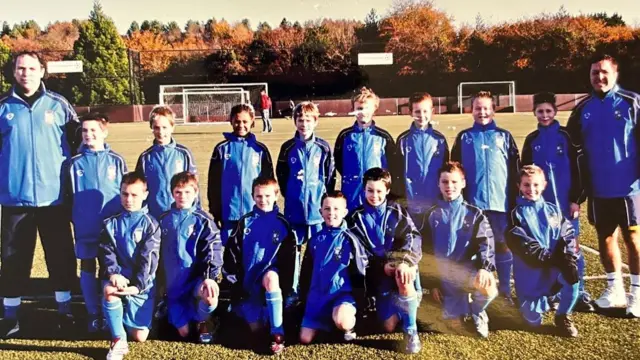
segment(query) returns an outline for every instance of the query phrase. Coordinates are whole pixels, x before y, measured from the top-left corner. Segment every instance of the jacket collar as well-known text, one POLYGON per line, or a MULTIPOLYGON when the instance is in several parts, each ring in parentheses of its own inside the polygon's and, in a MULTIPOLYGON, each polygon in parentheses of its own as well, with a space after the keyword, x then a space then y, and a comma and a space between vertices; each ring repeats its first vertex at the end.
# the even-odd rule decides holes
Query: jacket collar
POLYGON ((171 205, 171 212, 183 214, 185 215, 193 213, 196 209, 197 208, 195 199, 194 202, 194 203, 190 208, 186 209, 178 209, 175 202, 174 201, 171 205))
POLYGON ((295 138, 296 143, 305 144, 310 144, 314 143, 316 138, 315 133, 313 133, 309 139, 303 139, 301 135, 296 131, 294 135, 294 140, 295 138))
POLYGON ((246 141, 249 142, 255 142, 256 138, 255 134, 251 133, 249 133, 245 136, 243 137, 239 136, 232 132, 227 132, 223 133, 223 135, 226 140, 236 142, 246 141))
POLYGON ((521 195, 516 199, 517 205, 524 206, 534 207, 535 209, 539 209, 543 207, 545 203, 545 199, 541 196, 536 200, 528 200, 521 195))
POLYGON ((166 145, 162 145, 158 144, 156 140, 154 138, 153 145, 154 150, 162 150, 166 148, 175 148, 176 146, 176 142, 174 138, 172 137, 170 143, 166 145))
POLYGON ((80 147, 78 151, 80 152, 78 153, 89 154, 96 154, 105 153, 111 150, 110 146, 106 143, 104 145, 104 150, 101 150, 97 151, 93 150, 88 147, 83 143, 80 147))
POLYGON ((353 125, 355 132, 372 132, 376 126, 375 121, 376 120, 371 120, 371 125, 366 128, 361 128, 358 124, 357 120, 356 120, 353 125))
POLYGON ((472 128, 475 130, 479 131, 483 131, 492 130, 496 129, 497 127, 495 119, 491 119, 493 120, 489 123, 485 125, 483 125, 479 124, 474 121, 472 128))
POLYGON ((253 211, 258 217, 269 216, 276 216, 279 212, 279 208, 277 204, 274 204, 273 210, 268 212, 264 211, 260 209, 255 205, 254 204, 253 211))
POLYGON ((616 84, 606 93, 604 93, 593 91, 594 96, 595 96, 600 99, 610 98, 614 96, 620 89, 619 85, 617 84, 616 84))
POLYGON ((136 219, 140 218, 148 214, 148 209, 146 205, 139 210, 130 212, 130 211, 125 210, 123 207, 123 212, 126 218, 127 217, 128 217, 136 219))
POLYGON ((322 225, 322 229, 331 233, 339 232, 343 231, 347 229, 347 224, 345 220, 344 219, 338 227, 331 227, 327 225, 323 221, 322 225))
POLYGON ((410 132, 416 134, 421 134, 430 133, 433 131, 433 127, 431 123, 432 122, 429 122, 427 128, 423 130, 424 129, 420 129, 414 125, 416 124, 412 122, 410 126, 410 132))
POLYGON ((375 207, 369 204, 365 199, 363 206, 365 213, 375 214, 379 216, 383 214, 386 209, 388 202, 389 201, 385 201, 380 205, 375 207))
POLYGON ((541 132, 556 132, 560 127, 559 121, 555 120, 550 124, 551 125, 545 126, 538 124, 538 130, 541 132))
MULTIPOLYGON (((24 101, 17 91, 17 85, 13 85, 10 90, 10 94, 11 96, 24 102, 24 101)), ((39 93, 39 98, 45 95, 46 93, 46 88, 43 82, 41 82, 40 86, 34 95, 39 93)))
POLYGON ((458 209, 462 204, 464 200, 462 195, 459 196, 459 197, 451 201, 448 201, 444 199, 440 196, 438 197, 437 204, 442 208, 451 210, 458 209))

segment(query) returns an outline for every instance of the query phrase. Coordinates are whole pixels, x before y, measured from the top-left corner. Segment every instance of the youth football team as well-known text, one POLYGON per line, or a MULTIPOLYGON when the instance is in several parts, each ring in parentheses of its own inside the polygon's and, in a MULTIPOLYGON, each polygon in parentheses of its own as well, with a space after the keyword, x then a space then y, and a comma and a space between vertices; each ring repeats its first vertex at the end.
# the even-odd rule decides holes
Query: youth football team
POLYGON ((555 306, 555 324, 560 335, 575 337, 578 332, 570 316, 573 310, 592 311, 589 295, 584 291, 584 261, 577 240, 579 204, 584 201, 578 153, 557 120, 555 95, 546 92, 533 97, 538 129, 526 138, 521 160, 513 136, 494 122, 495 105, 489 92, 479 92, 472 101, 473 125, 459 133, 450 153, 445 136, 432 127, 433 101, 428 93, 414 95, 409 102, 412 124, 395 140, 372 120, 380 100, 371 90, 363 90, 352 100, 356 123, 340 132, 333 149, 314 132, 320 118, 317 106, 310 102, 299 103, 292 112, 296 133, 281 146, 275 169, 268 148, 252 133, 256 117, 251 105, 235 105, 229 113, 232 129, 214 149, 208 175, 209 214, 201 206, 197 169, 191 151, 173 139, 174 113, 166 106, 154 107, 149 119, 154 138, 153 145, 139 156, 135 172, 128 172, 124 159, 107 145, 108 119, 94 112, 81 118, 83 145, 66 166, 67 195, 72 207, 76 253, 81 262, 81 286, 88 315, 88 331, 94 333, 108 329, 112 339, 107 359, 122 359, 128 352, 127 340, 146 341, 155 313, 163 315, 180 336, 208 344, 214 340, 210 317, 218 305, 221 288, 231 291, 231 312, 245 321, 254 333, 266 326, 270 334, 270 350, 275 354, 284 351, 284 309, 301 304, 304 310, 299 339, 304 345, 312 342, 320 332, 341 330, 345 341, 355 340, 356 313, 374 309, 385 331, 403 330, 405 353, 419 353, 421 346, 416 320, 423 294, 441 306, 443 319, 455 330, 468 325, 483 339, 489 335, 488 305, 496 298, 512 305, 510 280, 513 274, 518 305, 524 321, 534 327, 541 326, 542 314, 555 306), (341 191, 336 191, 336 170, 341 176, 341 191), (284 212, 275 204, 280 196, 284 196, 284 212), (99 263, 99 281, 94 277, 99 263))

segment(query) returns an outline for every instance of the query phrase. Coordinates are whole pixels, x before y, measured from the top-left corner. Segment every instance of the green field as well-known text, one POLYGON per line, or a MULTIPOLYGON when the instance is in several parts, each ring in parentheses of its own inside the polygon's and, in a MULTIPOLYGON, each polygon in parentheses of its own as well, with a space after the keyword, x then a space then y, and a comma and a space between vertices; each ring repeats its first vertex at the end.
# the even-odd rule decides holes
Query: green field
MULTIPOLYGON (((480 340, 469 336, 450 334, 438 319, 438 311, 424 301, 418 318, 422 329, 423 351, 419 354, 407 358, 442 359, 613 359, 640 359, 640 324, 638 320, 622 318, 622 314, 616 312, 605 315, 591 314, 575 314, 575 320, 581 336, 577 339, 563 339, 550 334, 548 325, 539 334, 523 330, 516 310, 495 304, 489 310, 492 332, 488 340, 480 340)), ((87 340, 81 335, 74 341, 65 340, 65 334, 55 334, 52 322, 54 314, 52 300, 40 300, 26 304, 29 326, 34 330, 28 333, 29 338, 0 341, 0 359, 66 359, 105 358, 108 345, 106 340, 87 340)), ((157 359, 252 358, 265 356, 250 350, 236 348, 249 339, 249 335, 234 329, 222 328, 221 332, 234 334, 234 347, 216 345, 208 346, 166 341, 152 340, 142 344, 130 344, 131 352, 127 359, 157 359)), ((289 359, 351 359, 404 358, 392 349, 402 334, 371 335, 360 338, 355 344, 321 344, 309 346, 294 345, 287 347, 281 357, 289 359)), ((194 154, 201 176, 201 190, 206 192, 209 159, 213 148, 222 138, 221 132, 230 130, 230 125, 215 125, 179 126, 175 135, 177 141, 189 147, 194 154)), ((138 155, 152 143, 152 136, 147 123, 111 125, 108 141, 113 149, 125 157, 130 168, 134 168, 138 155)), ((511 131, 521 147, 527 134, 536 128, 535 118, 528 114, 498 114, 497 119, 498 125, 511 131)), ((267 145, 275 159, 282 143, 293 135, 295 130, 290 120, 275 119, 274 132, 269 134, 257 134, 260 141, 267 145)), ((471 115, 442 115, 435 117, 436 128, 447 136, 450 147, 457 133, 471 124, 471 115)), ((316 134, 333 144, 340 130, 352 124, 351 118, 322 118, 316 134)), ((410 118, 405 116, 379 117, 377 124, 390 132, 395 138, 410 125, 410 118)), ((581 244, 597 249, 597 242, 593 228, 588 224, 582 211, 581 244)), ((40 248, 34 262, 32 274, 35 283, 48 276, 40 248)), ((605 275, 597 255, 587 253, 587 276, 605 275)), ((587 286, 593 296, 599 296, 605 284, 605 280, 588 280, 587 286)), ((561 113, 558 117, 562 122, 566 121, 569 113, 561 113)), ((552 324, 552 315, 546 318, 545 325, 552 324)), ((81 314, 83 307, 80 302, 75 307, 81 314)), ((258 121, 255 129, 262 129, 262 124, 258 121)))

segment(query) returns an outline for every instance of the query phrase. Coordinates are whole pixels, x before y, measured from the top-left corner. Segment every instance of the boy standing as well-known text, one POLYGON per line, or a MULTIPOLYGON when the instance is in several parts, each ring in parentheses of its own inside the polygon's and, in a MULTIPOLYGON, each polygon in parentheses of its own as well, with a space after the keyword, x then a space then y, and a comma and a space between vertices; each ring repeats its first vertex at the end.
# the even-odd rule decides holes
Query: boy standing
POLYGON ((260 98, 259 103, 262 116, 263 124, 263 132, 269 132, 269 133, 273 131, 271 121, 271 111, 272 103, 270 98, 267 94, 265 89, 260 90, 260 98))
POLYGON ((135 341, 143 342, 147 339, 153 316, 155 275, 158 267, 160 244, 160 230, 157 222, 149 214, 143 202, 148 196, 147 183, 139 173, 133 172, 124 175, 122 179, 120 198, 123 211, 105 220, 100 242, 99 261, 105 283, 104 287, 103 312, 111 333, 112 340, 107 360, 122 359, 128 352, 127 329, 135 341))

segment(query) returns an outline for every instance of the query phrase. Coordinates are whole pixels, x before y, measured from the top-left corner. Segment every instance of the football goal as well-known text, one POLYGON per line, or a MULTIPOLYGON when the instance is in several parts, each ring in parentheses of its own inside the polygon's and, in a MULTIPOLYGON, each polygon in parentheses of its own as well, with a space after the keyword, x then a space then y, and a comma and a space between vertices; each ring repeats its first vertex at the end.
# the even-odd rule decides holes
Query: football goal
POLYGON ((485 82, 461 82, 458 86, 457 90, 458 106, 460 113, 464 113, 465 108, 471 108, 472 96, 477 92, 483 90, 491 91, 498 111, 501 109, 516 113, 515 85, 515 81, 487 81, 485 82))

